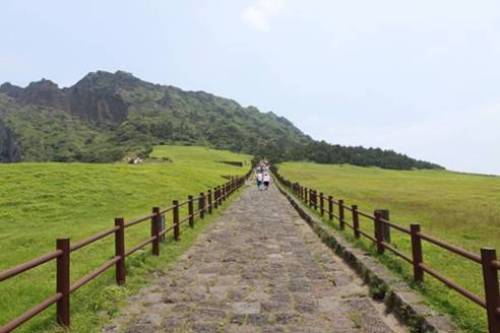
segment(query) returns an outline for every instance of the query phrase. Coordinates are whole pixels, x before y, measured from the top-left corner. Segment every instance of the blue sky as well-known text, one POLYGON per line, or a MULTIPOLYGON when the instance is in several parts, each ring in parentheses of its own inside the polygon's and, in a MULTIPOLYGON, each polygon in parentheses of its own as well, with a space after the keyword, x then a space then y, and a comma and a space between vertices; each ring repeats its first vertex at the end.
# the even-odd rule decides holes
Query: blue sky
POLYGON ((378 146, 439 163, 452 170, 500 174, 500 2, 483 0, 407 0, 324 0, 226 0, 138 1, 127 0, 47 1, 3 0, 0 15, 0 28, 3 33, 0 45, 0 79, 24 86, 31 81, 48 78, 64 86, 71 85, 88 72, 98 70, 126 70, 143 79, 157 83, 176 85, 187 90, 203 90, 236 100, 244 105, 254 105, 263 111, 273 111, 288 118, 313 138, 349 145, 378 146))

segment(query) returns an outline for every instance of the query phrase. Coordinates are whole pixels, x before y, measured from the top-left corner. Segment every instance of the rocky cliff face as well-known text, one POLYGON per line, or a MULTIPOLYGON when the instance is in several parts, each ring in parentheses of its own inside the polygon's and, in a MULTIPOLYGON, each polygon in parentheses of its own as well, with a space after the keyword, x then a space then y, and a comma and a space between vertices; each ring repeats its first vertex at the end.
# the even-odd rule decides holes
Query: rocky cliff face
POLYGON ((41 81, 30 83, 22 92, 16 99, 21 101, 22 103, 38 105, 64 110, 68 109, 68 102, 66 94, 60 89, 59 89, 58 85, 49 80, 43 79, 41 81))
POLYGON ((68 112, 78 117, 83 120, 100 125, 108 123, 120 123, 126 119, 128 112, 128 105, 119 94, 115 93, 109 94, 99 91, 93 91, 82 87, 74 86, 68 92, 68 97, 69 105, 68 112))
POLYGON ((120 94, 121 91, 135 87, 142 81, 125 72, 118 72, 115 74, 104 72, 96 72, 89 74, 72 87, 61 89, 54 82, 44 79, 40 81, 31 83, 25 88, 18 87, 9 83, 5 83, 0 86, 0 93, 3 93, 14 99, 18 103, 42 106, 62 110, 68 113, 76 116, 85 121, 99 125, 111 123, 120 123, 126 119, 128 112, 128 105, 120 94))
POLYGON ((23 88, 10 84, 12 83, 7 82, 1 85, 0 86, 0 93, 3 93, 12 98, 16 99, 18 98, 23 94, 24 90, 23 88))
POLYGON ((102 71, 96 71, 88 74, 73 86, 69 88, 65 89, 69 103, 69 112, 83 120, 92 122, 98 125, 108 123, 116 124, 124 121, 127 118, 129 105, 126 101, 122 93, 135 89, 140 86, 154 85, 143 81, 126 72, 120 71, 113 73, 102 71))

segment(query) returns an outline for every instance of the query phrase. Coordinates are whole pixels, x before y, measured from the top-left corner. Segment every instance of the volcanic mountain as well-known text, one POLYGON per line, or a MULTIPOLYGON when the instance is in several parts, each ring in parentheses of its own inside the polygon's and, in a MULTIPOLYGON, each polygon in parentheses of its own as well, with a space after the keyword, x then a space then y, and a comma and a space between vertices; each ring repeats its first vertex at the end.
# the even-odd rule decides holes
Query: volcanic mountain
POLYGON ((55 83, 45 79, 31 83, 24 88, 7 83, 0 85, 0 162, 35 161, 62 161, 108 162, 118 160, 129 154, 147 156, 154 144, 195 144, 270 157, 276 161, 287 160, 310 160, 322 163, 348 163, 358 165, 370 165, 396 169, 427 168, 440 168, 434 164, 413 159, 408 156, 385 150, 359 147, 346 147, 313 140, 285 118, 270 112, 264 113, 252 106, 244 107, 233 100, 216 96, 202 91, 185 91, 173 86, 155 84, 144 81, 124 71, 111 72, 97 71, 88 74, 71 87, 61 88, 55 83))

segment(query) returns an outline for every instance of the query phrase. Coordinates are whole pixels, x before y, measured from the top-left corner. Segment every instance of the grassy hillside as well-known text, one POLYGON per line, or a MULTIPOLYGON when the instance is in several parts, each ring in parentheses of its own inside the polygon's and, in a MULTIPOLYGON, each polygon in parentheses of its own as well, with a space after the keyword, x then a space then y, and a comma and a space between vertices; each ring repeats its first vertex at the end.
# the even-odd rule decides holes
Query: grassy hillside
MULTIPOLYGON (((244 174, 250 166, 250 156, 198 147, 160 146, 155 149, 153 156, 169 158, 170 162, 159 159, 147 162, 141 165, 109 164, 20 163, 0 166, 0 178, 2 182, 0 195, 0 271, 54 249, 56 237, 68 235, 74 241, 80 240, 97 232, 112 227, 114 217, 119 216, 130 218, 148 214, 154 205, 167 206, 174 199, 184 199, 189 194, 195 194, 226 181, 221 175, 244 174), (245 163, 245 167, 235 167, 218 161, 241 161, 245 163)), ((138 274, 148 267, 163 264, 168 261, 164 255, 159 260, 139 255, 129 265, 145 266, 129 271, 134 277, 125 289, 113 287, 112 273, 77 292, 73 302, 74 325, 75 331, 88 332, 88 328, 96 323, 108 310, 117 310, 113 300, 123 294, 130 292, 141 278, 138 274)), ((0 323, 6 322, 54 292, 53 262, 0 284, 0 323)), ((114 253, 113 237, 72 254, 72 281, 95 268, 114 253)), ((145 223, 139 227, 128 229, 126 242, 130 247, 149 235, 149 224, 145 223)), ((26 326, 25 331, 33 331, 53 323, 53 313, 50 311, 26 326)), ((173 254, 178 253, 183 245, 177 245, 167 250, 173 254)), ((188 241, 195 233, 185 233, 184 241, 188 241)), ((172 223, 169 215, 166 223, 172 223)))
MULTIPOLYGON (((491 246, 500 250, 500 177, 464 174, 441 171, 397 171, 349 166, 320 165, 311 163, 284 163, 279 166, 280 173, 289 179, 345 200, 347 204, 358 204, 362 211, 371 212, 375 209, 389 208, 392 221, 407 226, 411 223, 420 223, 424 232, 477 253, 482 246, 491 246)), ((485 312, 475 305, 426 275, 427 287, 422 291, 429 297, 433 304, 454 314, 462 327, 469 332, 485 332, 485 312)), ((483 295, 481 267, 433 246, 428 245, 424 246, 424 261, 474 292, 483 295)), ((393 230, 394 244, 404 252, 409 254, 410 244, 407 237, 393 230)), ((407 277, 412 276, 408 264, 392 265, 407 277)), ((360 224, 365 231, 372 232, 371 224, 363 218, 360 224)), ((348 211, 345 217, 350 218, 348 211)))

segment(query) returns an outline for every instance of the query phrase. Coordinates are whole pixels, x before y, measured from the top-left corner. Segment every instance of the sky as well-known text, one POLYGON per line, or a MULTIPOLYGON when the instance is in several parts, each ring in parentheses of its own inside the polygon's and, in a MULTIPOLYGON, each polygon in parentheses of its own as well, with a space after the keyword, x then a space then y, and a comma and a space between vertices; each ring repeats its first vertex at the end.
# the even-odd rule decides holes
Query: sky
POLYGON ((202 90, 284 116, 313 138, 339 144, 392 149, 413 157, 438 163, 451 170, 495 174, 500 173, 500 1, 491 0, 308 0, 141 0, 72 1, 62 0, 3 0, 0 13, 0 82, 8 81, 22 86, 42 78, 50 79, 62 86, 70 86, 89 72, 99 70, 125 70, 142 79, 156 83, 174 85, 187 90, 202 90))

